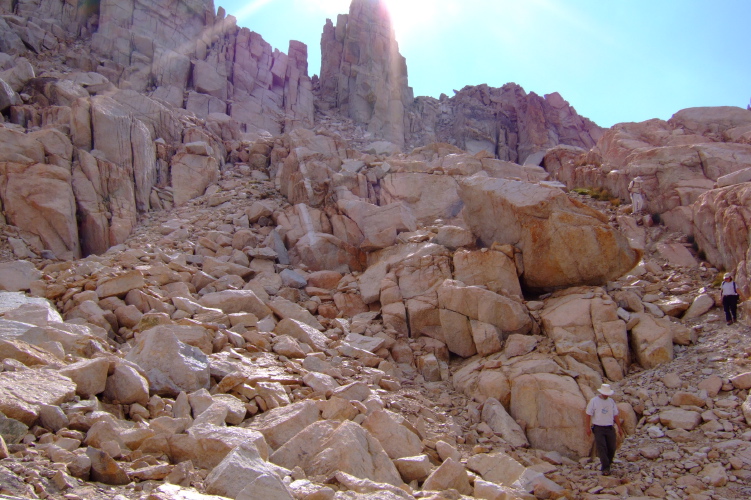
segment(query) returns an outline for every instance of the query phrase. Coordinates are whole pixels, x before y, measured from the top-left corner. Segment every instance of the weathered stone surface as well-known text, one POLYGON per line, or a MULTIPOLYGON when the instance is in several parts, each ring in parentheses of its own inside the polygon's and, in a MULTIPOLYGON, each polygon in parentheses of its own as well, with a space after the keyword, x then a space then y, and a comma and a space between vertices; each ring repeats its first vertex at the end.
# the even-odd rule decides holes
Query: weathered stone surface
POLYGON ((313 401, 304 401, 287 406, 273 409, 258 416, 248 423, 246 427, 261 432, 272 449, 278 449, 297 434, 311 424, 319 420, 320 412, 316 405, 313 401))
POLYGON ((117 296, 124 297, 130 290, 143 288, 146 284, 142 271, 135 270, 114 277, 106 280, 98 284, 96 292, 99 298, 105 298, 113 296, 117 296))
POLYGON ((680 409, 670 409, 659 413, 660 423, 671 429, 682 429, 690 431, 697 427, 702 420, 700 412, 680 409))
POLYGON ((159 394, 175 396, 183 391, 190 392, 203 388, 209 388, 209 366, 207 356, 196 348, 180 342, 174 333, 167 327, 158 327, 146 331, 140 334, 138 341, 131 351, 127 354, 126 359, 138 365, 146 375, 151 391, 159 394))
POLYGON ((521 288, 517 274, 517 268, 513 259, 503 252, 495 250, 479 251, 465 251, 457 251, 453 256, 454 272, 454 279, 460 281, 469 286, 483 285, 493 292, 505 295, 522 297, 521 288))
POLYGON ((430 474, 432 467, 429 457, 426 455, 418 455, 418 456, 398 458, 393 461, 403 480, 406 482, 416 481, 421 482, 425 480, 430 474))
POLYGON ((326 349, 329 342, 325 335, 315 328, 304 322, 289 318, 284 318, 276 326, 274 330, 278 335, 288 335, 293 338, 308 345, 315 350, 322 351, 326 349))
POLYGON ((29 426, 36 422, 42 405, 58 405, 71 399, 75 395, 76 386, 70 379, 51 370, 42 369, 0 373, 0 412, 9 417, 20 421, 29 426))
POLYGON ((297 304, 282 297, 275 297, 266 303, 269 308, 278 316, 283 319, 289 319, 296 320, 318 330, 323 330, 323 327, 317 319, 307 310, 297 304))
MULTIPOLYGON (((173 458, 177 461, 190 460, 198 467, 209 469, 214 469, 236 448, 250 442, 257 450, 263 460, 267 460, 270 452, 262 434, 253 430, 234 426, 228 427, 202 422, 198 418, 188 431, 189 439, 184 439, 184 435, 176 434, 174 438, 170 438, 170 447, 173 452, 173 458)), ((225 419, 223 411, 218 419, 222 424, 225 419)))
POLYGON ((341 113, 358 123, 367 124, 369 131, 377 137, 385 139, 401 147, 405 141, 405 109, 413 100, 412 89, 408 86, 406 62, 399 52, 388 13, 382 5, 361 0, 356 0, 351 4, 349 14, 339 16, 336 26, 328 19, 322 37, 321 98, 330 108, 338 108, 341 113))
POLYGON ((144 377, 134 368, 125 364, 119 363, 115 366, 112 374, 107 378, 103 396, 110 401, 116 401, 122 404, 132 404, 137 403, 146 406, 149 399, 149 385, 148 380, 144 377))
POLYGON ((377 440, 364 429, 351 421, 343 421, 331 434, 325 441, 319 444, 317 453, 302 468, 310 475, 317 475, 328 476, 336 471, 341 471, 357 477, 398 486, 403 483, 395 467, 377 440))
POLYGON ((494 243, 513 245, 521 249, 525 268, 521 278, 528 288, 543 288, 596 284, 618 277, 636 264, 640 255, 630 247, 625 237, 608 226, 607 221, 601 213, 573 201, 560 190, 519 182, 477 175, 460 181, 459 193, 465 204, 464 217, 472 231, 488 246, 494 243))
POLYGON ((264 461, 253 443, 247 442, 235 448, 220 464, 215 467, 207 477, 205 481, 207 493, 220 495, 236 499, 240 493, 256 479, 261 476, 267 475, 274 478, 281 484, 281 479, 277 476, 277 467, 264 461))
POLYGON ((183 153, 174 156, 171 163, 172 180, 172 184, 174 191, 174 200, 176 205, 182 205, 195 197, 203 195, 207 187, 218 180, 219 172, 218 164, 215 159, 209 156, 202 156, 183 153))
POLYGON ((65 367, 59 371, 60 374, 69 378, 76 384, 76 394, 87 399, 92 396, 102 393, 105 389, 110 362, 107 359, 101 358, 90 360, 84 360, 65 367))
MULTIPOLYGON (((18 136, 18 132, 3 129, 0 139, 18 144, 30 141, 36 142, 38 151, 30 154, 42 153, 42 157, 37 161, 25 156, 25 163, 15 163, 7 159, 0 164, 0 199, 8 222, 38 237, 42 247, 50 250, 59 258, 68 259, 80 257, 81 251, 76 217, 75 200, 71 184, 71 173, 69 168, 44 163, 44 147, 41 140, 37 143, 38 133, 29 135, 29 139, 20 140, 16 137, 5 137, 7 132, 18 136)), ((62 135, 59 142, 66 143, 70 151, 66 160, 70 161, 72 150, 68 139, 62 135)))
POLYGON ((418 455, 422 450, 422 444, 419 437, 406 427, 398 422, 394 415, 385 410, 380 410, 372 412, 363 422, 362 426, 379 441, 390 458, 394 459, 418 455))
POLYGON ((438 289, 438 299, 440 307, 462 314, 469 318, 496 326, 504 337, 514 333, 528 333, 532 327, 531 320, 524 306, 517 301, 475 286, 464 286, 459 282, 451 280, 445 280, 438 289))
POLYGON ((5 290, 9 292, 28 291, 32 281, 39 279, 42 275, 31 262, 22 260, 14 261, 0 263, 0 290, 5 290))
POLYGON ((553 340, 556 346, 556 351, 560 356, 568 355, 598 372, 604 371, 611 380, 620 380, 624 377, 630 360, 626 323, 617 317, 617 304, 599 289, 585 289, 578 293, 569 293, 546 300, 540 315, 545 334, 553 340))
POLYGON ((516 447, 525 447, 530 445, 524 432, 517 422, 509 415, 501 403, 497 400, 493 398, 489 398, 484 404, 482 412, 482 420, 486 423, 510 445, 516 447))
POLYGON ((91 459, 91 479, 95 481, 113 485, 123 485, 128 484, 130 480, 125 472, 116 461, 105 452, 90 446, 86 449, 86 455, 91 459))
POLYGON ((580 457, 589 455, 592 440, 586 436, 581 413, 586 406, 586 402, 579 389, 578 385, 572 378, 548 373, 523 374, 512 381, 510 414, 516 419, 526 423, 527 437, 532 447, 555 451, 571 457, 580 457))
POLYGON ((240 313, 245 312, 254 314, 257 318, 263 318, 267 316, 272 312, 254 292, 250 290, 228 290, 218 292, 208 293, 199 299, 199 303, 205 307, 220 309, 226 314, 240 313))
POLYGON ((436 490, 441 491, 449 489, 454 489, 464 495, 470 495, 472 490, 467 473, 462 464, 451 458, 449 458, 426 479, 423 485, 423 490, 436 490))
POLYGON ((637 361, 645 368, 653 368, 663 363, 670 362, 673 358, 673 337, 669 321, 670 320, 654 318, 650 315, 645 313, 637 314, 639 321, 632 329, 631 342, 632 348, 637 361))

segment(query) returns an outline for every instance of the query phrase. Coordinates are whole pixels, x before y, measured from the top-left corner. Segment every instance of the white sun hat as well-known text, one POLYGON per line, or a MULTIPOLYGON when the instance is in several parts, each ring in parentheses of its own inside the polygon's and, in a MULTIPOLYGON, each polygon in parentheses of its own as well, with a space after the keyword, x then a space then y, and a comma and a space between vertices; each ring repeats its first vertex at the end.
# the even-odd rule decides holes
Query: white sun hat
POLYGON ((599 393, 606 396, 610 396, 614 394, 614 390, 611 388, 609 384, 602 384, 602 385, 598 390, 599 393))

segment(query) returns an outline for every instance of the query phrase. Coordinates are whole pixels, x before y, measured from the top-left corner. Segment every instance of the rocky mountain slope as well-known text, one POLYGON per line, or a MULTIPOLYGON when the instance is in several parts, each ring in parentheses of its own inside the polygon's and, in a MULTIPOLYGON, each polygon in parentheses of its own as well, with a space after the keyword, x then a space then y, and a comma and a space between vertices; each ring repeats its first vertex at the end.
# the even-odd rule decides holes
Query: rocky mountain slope
POLYGON ((606 132, 580 116, 556 93, 542 98, 509 84, 500 89, 467 86, 450 99, 413 98, 389 21, 377 0, 354 0, 349 13, 324 27, 322 77, 308 78, 305 46, 294 41, 285 55, 205 2, 92 2, 75 7, 67 2, 0 1, 0 117, 0 198, 3 210, 0 273, 0 495, 49 498, 273 498, 302 500, 360 498, 747 498, 751 492, 751 407, 745 324, 724 325, 714 281, 721 271, 737 266, 743 291, 748 231, 743 227, 748 111, 735 108, 684 109, 668 123, 621 124, 606 132), (628 432, 613 477, 599 477, 584 424, 583 406, 605 380, 615 385, 628 432), (646 178, 649 215, 632 214, 626 186, 636 174, 646 178))

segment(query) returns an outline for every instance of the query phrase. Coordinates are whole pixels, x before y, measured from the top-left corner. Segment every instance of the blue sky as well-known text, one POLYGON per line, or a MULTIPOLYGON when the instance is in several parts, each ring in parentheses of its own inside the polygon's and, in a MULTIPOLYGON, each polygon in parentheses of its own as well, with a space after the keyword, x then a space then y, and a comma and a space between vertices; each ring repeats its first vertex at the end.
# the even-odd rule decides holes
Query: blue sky
MULTIPOLYGON (((680 109, 698 106, 748 106, 751 95, 751 0, 639 0, 617 1, 587 0, 384 0, 390 7, 400 51, 407 59, 409 82, 417 96, 453 95, 453 89, 485 83, 497 88, 510 81, 540 95, 557 91, 581 114, 608 128, 619 122, 667 119, 680 109)), ((320 37, 325 20, 348 12, 350 0, 214 0, 238 19, 238 24, 261 34, 274 47, 287 52, 290 38, 308 44, 310 75, 320 73, 320 37)))

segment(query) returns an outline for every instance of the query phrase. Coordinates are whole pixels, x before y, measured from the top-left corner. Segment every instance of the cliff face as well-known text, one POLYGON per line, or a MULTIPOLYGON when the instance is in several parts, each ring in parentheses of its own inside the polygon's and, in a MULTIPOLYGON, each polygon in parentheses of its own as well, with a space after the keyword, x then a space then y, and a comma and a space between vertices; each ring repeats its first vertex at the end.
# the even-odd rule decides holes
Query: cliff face
POLYGON ((408 83, 406 60, 399 52, 387 10, 380 0, 354 0, 348 15, 339 15, 335 26, 329 19, 325 25, 321 43, 322 57, 319 97, 324 108, 336 110, 358 123, 366 125, 371 133, 407 149, 443 141, 474 153, 484 150, 503 160, 523 162, 533 154, 533 162, 539 163, 545 150, 559 144, 591 148, 604 131, 591 121, 578 115, 574 109, 556 93, 541 97, 533 93, 528 94, 517 84, 508 84, 498 89, 483 85, 465 87, 452 98, 444 96, 438 100, 428 97, 414 98, 408 83))
POLYGON ((80 70, 97 72, 122 89, 133 90, 205 118, 212 113, 225 113, 238 122, 245 131, 267 130, 274 135, 294 126, 313 126, 313 98, 307 68, 307 46, 298 42, 290 42, 288 55, 274 49, 258 34, 237 26, 235 19, 220 8, 216 14, 212 1, 196 0, 178 2, 163 0, 145 2, 136 0, 90 2, 76 8, 61 0, 20 0, 14 12, 24 21, 10 27, 35 52, 58 48, 55 36, 35 36, 44 19, 56 19, 55 29, 77 37, 91 36, 91 52, 70 49, 64 53, 67 65, 80 70))
POLYGON ((419 97, 409 109, 407 142, 412 145, 422 145, 434 142, 446 142, 472 153, 487 151, 502 160, 524 163, 539 164, 546 150, 560 144, 582 147, 588 149, 594 146, 605 130, 586 118, 582 117, 557 93, 549 94, 541 97, 534 93, 527 94, 519 85, 510 82, 499 89, 485 85, 467 86, 450 99, 444 95, 438 100, 428 97, 419 97))
POLYGON ((320 99, 325 107, 336 110, 359 123, 366 124, 371 133, 401 146, 405 144, 405 110, 413 101, 412 89, 408 86, 406 60, 399 52, 395 36, 387 10, 380 0, 353 0, 349 14, 338 16, 336 27, 328 19, 321 40, 322 58, 320 99))

